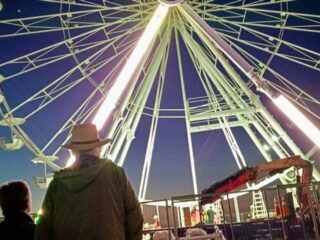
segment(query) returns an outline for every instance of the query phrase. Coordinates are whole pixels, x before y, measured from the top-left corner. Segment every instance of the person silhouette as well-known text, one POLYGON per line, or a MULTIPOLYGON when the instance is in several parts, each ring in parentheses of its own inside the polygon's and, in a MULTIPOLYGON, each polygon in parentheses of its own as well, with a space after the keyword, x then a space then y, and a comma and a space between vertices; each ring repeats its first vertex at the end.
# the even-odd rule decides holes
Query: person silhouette
POLYGON ((100 139, 95 125, 88 123, 83 124, 77 124, 72 128, 71 142, 62 146, 71 150, 76 159, 73 165, 54 174, 54 177, 48 188, 42 207, 42 213, 39 217, 39 222, 36 228, 35 240, 107 240, 142 240, 143 218, 140 205, 137 199, 129 181, 126 176, 124 170, 109 160, 100 158, 101 146, 110 142, 110 139, 100 139))
POLYGON ((34 232, 35 226, 32 218, 28 214, 31 210, 31 195, 30 190, 28 184, 24 181, 12 181, 2 185, 0 188, 0 205, 2 212, 4 216, 4 220, 0 224, 0 236, 1 240, 33 240, 34 236, 34 232))

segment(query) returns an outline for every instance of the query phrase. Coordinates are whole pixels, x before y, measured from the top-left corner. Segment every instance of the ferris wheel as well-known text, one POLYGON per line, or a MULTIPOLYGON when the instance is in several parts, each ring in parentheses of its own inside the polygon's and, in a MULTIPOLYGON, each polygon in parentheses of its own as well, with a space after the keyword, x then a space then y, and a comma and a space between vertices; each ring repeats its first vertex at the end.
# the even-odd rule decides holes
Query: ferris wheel
MULTIPOLYGON (((47 0, 38 2, 37 12, 30 7, 17 18, 0 19, 0 34, 2 54, 0 65, 0 122, 2 135, 1 146, 4 150, 14 151, 26 146, 34 155, 32 161, 58 171, 66 165, 69 155, 60 148, 67 139, 73 123, 89 121, 97 125, 102 135, 113 139, 112 144, 104 150, 104 156, 121 165, 130 160, 129 154, 133 147, 143 148, 144 160, 140 167, 139 199, 146 199, 151 169, 159 138, 164 136, 166 131, 159 130, 161 123, 169 124, 173 121, 185 130, 183 137, 186 145, 193 191, 196 195, 199 188, 195 149, 197 134, 210 134, 216 131, 221 132, 235 161, 236 169, 247 166, 246 154, 242 149, 237 128, 249 137, 263 159, 268 161, 293 155, 299 155, 308 160, 315 160, 319 151, 320 100, 316 90, 319 86, 320 68, 320 16, 310 8, 300 9, 296 2, 289 0, 238 0, 234 1, 180 0, 172 1, 158 0, 113 1, 101 0, 47 0), (138 129, 143 129, 145 141, 142 145, 134 146, 138 129), (273 108, 273 103, 280 108, 273 108), (284 126, 286 121, 291 123, 284 126)), ((285 182, 292 182, 294 178, 290 171, 276 177, 285 182)), ((314 178, 320 181, 320 175, 315 166, 314 178)), ((177 133, 168 131, 169 139, 177 133)), ((7 11, 4 4, 2 12, 7 11)), ((269 179, 258 186, 268 183, 269 179)))

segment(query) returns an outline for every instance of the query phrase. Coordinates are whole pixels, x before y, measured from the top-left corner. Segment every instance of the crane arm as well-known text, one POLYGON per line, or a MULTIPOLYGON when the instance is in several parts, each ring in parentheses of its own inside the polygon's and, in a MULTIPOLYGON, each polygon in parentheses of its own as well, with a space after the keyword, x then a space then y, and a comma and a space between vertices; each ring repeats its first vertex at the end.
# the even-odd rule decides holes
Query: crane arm
POLYGON ((293 156, 282 159, 276 160, 269 162, 259 164, 254 167, 246 167, 219 181, 213 184, 207 188, 202 191, 203 195, 211 195, 209 196, 203 196, 201 199, 201 205, 216 201, 224 193, 230 192, 235 189, 249 182, 256 181, 258 178, 258 174, 264 172, 282 171, 291 167, 302 168, 302 176, 301 181, 302 185, 298 187, 297 193, 299 201, 301 205, 301 209, 306 209, 308 205, 308 186, 306 184, 311 182, 312 178, 312 172, 313 168, 312 164, 308 161, 304 160, 299 156, 293 156))

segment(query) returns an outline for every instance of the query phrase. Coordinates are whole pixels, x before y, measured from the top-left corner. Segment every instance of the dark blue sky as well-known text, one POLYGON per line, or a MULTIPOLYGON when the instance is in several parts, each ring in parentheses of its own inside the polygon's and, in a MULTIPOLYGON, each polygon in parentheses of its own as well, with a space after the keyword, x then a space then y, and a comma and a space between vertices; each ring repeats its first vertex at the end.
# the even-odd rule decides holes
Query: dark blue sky
MULTIPOLYGON (((193 190, 188 155, 188 146, 185 128, 185 123, 183 119, 162 119, 159 124, 150 176, 150 182, 147 197, 152 198, 169 198, 174 195, 191 194, 193 190)), ((194 153, 198 178, 198 186, 200 190, 237 169, 237 167, 221 130, 202 133, 193 134, 194 153)), ((69 114, 76 110, 90 88, 85 86, 75 88, 71 94, 65 96, 54 105, 48 107, 38 116, 30 118, 31 124, 26 124, 24 129, 28 132, 34 141, 41 145, 53 136, 55 130, 69 114)), ((45 191, 36 188, 32 182, 32 176, 42 176, 43 172, 42 166, 33 164, 30 160, 34 157, 26 148, 17 151, 7 152, 0 150, 0 183, 15 179, 24 179, 30 184, 33 195, 34 211, 38 209, 42 201, 45 191)), ((14 106, 21 102, 41 87, 48 84, 66 71, 69 66, 74 66, 74 62, 66 60, 50 66, 50 72, 45 69, 37 71, 32 75, 23 76, 1 83, 0 87, 6 96, 10 106, 14 106)), ((0 39, 0 63, 4 62, 40 48, 63 40, 63 35, 54 33, 47 34, 33 35, 29 37, 13 37, 0 39)), ((138 189, 149 131, 150 117, 143 116, 140 123, 126 161, 124 167, 136 190, 138 189)), ((58 6, 33 0, 3 0, 3 8, 0 20, 60 12, 58 6)), ((294 67, 288 62, 275 59, 272 63, 272 67, 283 74, 296 84, 318 97, 319 81, 320 77, 318 72, 305 68, 294 67)), ((177 72, 178 66, 175 55, 175 45, 172 41, 167 70, 162 103, 162 108, 181 108, 183 104, 181 98, 180 84, 177 72)), ((200 83, 195 81, 196 75, 183 43, 181 46, 183 53, 184 69, 187 81, 186 86, 189 97, 196 97, 204 95, 200 83)), ((243 129, 235 129, 234 133, 249 165, 263 161, 261 156, 243 129)), ((296 128, 291 126, 289 121, 276 110, 269 100, 262 96, 262 100, 284 127, 297 142, 304 151, 310 148, 310 143, 304 139, 296 128)), ((285 36, 288 41, 303 45, 320 52, 320 33, 307 35, 287 33, 285 36)), ((294 2, 292 10, 315 14, 320 11, 320 2, 316 0, 294 2)), ((14 66, 0 70, 0 74, 9 75, 17 72, 19 67, 14 66)), ((0 127, 0 136, 9 141, 10 136, 9 132, 5 127, 0 127)), ((20 115, 25 115, 35 106, 31 105, 23 109, 20 115)), ((156 89, 152 89, 152 93, 147 105, 152 108, 153 97, 156 89)), ((8 28, 1 28, 0 33, 4 34, 8 28)), ((263 54, 257 53, 257 57, 264 58, 263 54)), ((48 154, 52 153, 53 149, 48 148, 48 154)))

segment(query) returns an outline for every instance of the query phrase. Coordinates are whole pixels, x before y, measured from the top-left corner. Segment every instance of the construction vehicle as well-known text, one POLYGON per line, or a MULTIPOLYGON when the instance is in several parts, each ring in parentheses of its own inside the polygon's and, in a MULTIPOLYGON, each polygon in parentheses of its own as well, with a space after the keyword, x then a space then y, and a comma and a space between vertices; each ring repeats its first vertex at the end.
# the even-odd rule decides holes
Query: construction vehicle
POLYGON ((300 180, 297 191, 297 199, 299 203, 301 208, 301 212, 307 211, 309 205, 308 202, 308 195, 309 187, 308 183, 310 183, 312 179, 312 173, 313 167, 311 162, 304 160, 299 156, 292 156, 287 158, 276 160, 269 162, 259 164, 253 167, 246 167, 219 181, 215 183, 208 188, 204 189, 202 192, 203 197, 201 199, 200 204, 203 205, 214 202, 220 198, 223 193, 228 193, 245 184, 248 183, 254 182, 259 179, 261 173, 267 173, 271 175, 277 173, 281 172, 292 167, 294 167, 298 169, 302 169, 301 177, 296 178, 300 180))

